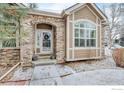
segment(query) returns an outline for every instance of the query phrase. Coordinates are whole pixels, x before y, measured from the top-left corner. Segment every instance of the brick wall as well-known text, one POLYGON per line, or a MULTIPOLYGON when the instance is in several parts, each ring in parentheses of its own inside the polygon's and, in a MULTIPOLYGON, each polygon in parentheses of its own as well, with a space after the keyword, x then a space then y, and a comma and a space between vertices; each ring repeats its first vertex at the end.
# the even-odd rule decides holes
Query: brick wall
POLYGON ((0 49, 0 65, 5 65, 10 64, 8 65, 13 65, 19 62, 20 60, 20 49, 14 48, 16 49, 0 49))

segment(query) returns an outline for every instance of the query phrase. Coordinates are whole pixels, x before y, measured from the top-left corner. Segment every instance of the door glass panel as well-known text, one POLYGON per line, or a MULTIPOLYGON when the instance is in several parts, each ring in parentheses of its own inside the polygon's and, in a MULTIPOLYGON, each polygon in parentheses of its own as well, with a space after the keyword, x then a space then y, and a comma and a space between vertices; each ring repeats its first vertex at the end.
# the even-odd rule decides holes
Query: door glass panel
POLYGON ((40 46, 40 41, 41 33, 39 32, 37 32, 37 48, 41 47, 40 46))
POLYGON ((51 33, 49 32, 43 32, 43 44, 42 42, 43 46, 42 44, 43 48, 43 51, 51 51, 51 33))

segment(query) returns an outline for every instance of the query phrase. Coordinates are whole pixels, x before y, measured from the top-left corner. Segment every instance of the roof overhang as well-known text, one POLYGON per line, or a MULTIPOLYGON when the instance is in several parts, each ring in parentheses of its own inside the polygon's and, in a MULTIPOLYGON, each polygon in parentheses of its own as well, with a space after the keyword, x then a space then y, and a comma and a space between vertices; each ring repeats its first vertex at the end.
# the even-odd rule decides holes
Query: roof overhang
POLYGON ((39 10, 29 10, 28 14, 40 15, 53 17, 62 18, 61 14, 50 12, 43 11, 39 10))

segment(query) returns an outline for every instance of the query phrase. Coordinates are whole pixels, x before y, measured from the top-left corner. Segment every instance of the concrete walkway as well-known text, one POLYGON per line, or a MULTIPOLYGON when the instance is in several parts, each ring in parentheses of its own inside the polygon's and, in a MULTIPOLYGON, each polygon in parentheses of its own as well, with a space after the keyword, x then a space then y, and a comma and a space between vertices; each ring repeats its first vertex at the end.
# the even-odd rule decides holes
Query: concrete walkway
POLYGON ((124 85, 124 70, 118 69, 102 69, 98 70, 90 71, 81 72, 77 73, 69 67, 60 65, 48 65, 44 66, 36 66, 34 69, 34 71, 30 82, 29 85, 124 85))
POLYGON ((10 79, 9 80, 5 82, 0 84, 1 85, 124 85, 124 69, 122 68, 116 67, 116 65, 114 61, 110 58, 109 58, 100 61, 90 62, 90 64, 86 62, 75 62, 63 64, 41 65, 37 66, 36 64, 34 68, 27 68, 25 69, 21 67, 17 68, 10 79))
POLYGON ((63 85, 62 78, 61 77, 68 75, 73 74, 76 72, 74 71, 69 67, 60 65, 46 65, 44 66, 36 66, 34 69, 34 70, 30 83, 30 85, 63 85))

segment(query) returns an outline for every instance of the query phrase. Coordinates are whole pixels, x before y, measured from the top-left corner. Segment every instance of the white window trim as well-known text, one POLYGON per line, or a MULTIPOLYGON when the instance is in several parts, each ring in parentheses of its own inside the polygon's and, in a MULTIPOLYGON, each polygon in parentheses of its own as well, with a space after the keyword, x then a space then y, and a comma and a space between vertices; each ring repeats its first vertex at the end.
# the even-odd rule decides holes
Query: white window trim
POLYGON ((67 37, 66 46, 67 50, 66 51, 66 59, 69 59, 69 46, 70 48, 69 40, 70 36, 69 38, 69 27, 70 25, 69 16, 67 16, 66 27, 66 39, 67 37))
MULTIPOLYGON (((96 38, 89 38, 91 37, 87 38, 85 37, 83 38, 80 37, 80 35, 79 33, 79 37, 75 37, 75 35, 74 36, 74 42, 76 38, 81 39, 86 39, 84 40, 91 39, 95 39, 96 41, 96 45, 94 47, 90 46, 92 47, 87 47, 86 45, 86 41, 85 43, 85 47, 79 47, 81 46, 77 47, 75 46, 75 42, 74 44, 74 48, 77 49, 86 49, 87 48, 92 49, 97 48, 97 41, 98 43, 97 38, 97 24, 94 22, 90 20, 84 19, 80 19, 75 21, 74 20, 73 25, 74 25, 79 22, 84 21, 88 22, 96 26, 96 29, 83 27, 78 26, 80 27, 75 27, 73 28, 74 32, 74 35, 75 33, 75 28, 80 29, 85 29, 85 30, 87 29, 92 30, 96 30, 96 38)), ((86 37, 86 31, 85 31, 84 35, 85 34, 86 37)), ((89 35, 90 37, 90 32, 89 35)))
POLYGON ((86 21, 92 24, 96 25, 96 23, 90 20, 86 19, 77 19, 79 20, 75 20, 74 23, 76 23, 82 21, 86 21))

